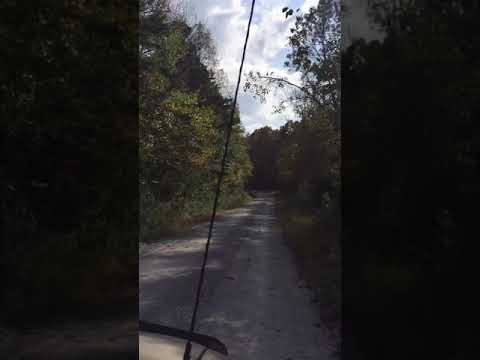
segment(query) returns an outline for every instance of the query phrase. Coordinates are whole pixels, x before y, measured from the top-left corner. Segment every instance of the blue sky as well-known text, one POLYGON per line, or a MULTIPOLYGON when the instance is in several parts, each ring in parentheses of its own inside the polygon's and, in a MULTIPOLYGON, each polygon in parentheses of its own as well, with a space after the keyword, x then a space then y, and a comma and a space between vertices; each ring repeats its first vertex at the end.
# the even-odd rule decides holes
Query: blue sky
MULTIPOLYGON (((276 75, 288 77, 290 81, 299 83, 299 74, 288 73, 283 65, 288 49, 288 40, 289 30, 295 21, 293 16, 286 19, 281 10, 286 6, 305 11, 317 4, 319 0, 257 0, 252 25, 242 79, 245 80, 245 74, 251 71, 259 71, 263 73, 267 71, 273 71, 276 75)), ((238 74, 251 1, 247 0, 186 0, 194 13, 196 20, 205 22, 209 28, 215 41, 220 68, 224 70, 229 80, 230 84, 234 85, 238 74)), ((281 94, 272 94, 267 97, 267 102, 263 104, 253 98, 251 94, 243 92, 243 85, 238 98, 241 120, 247 131, 252 131, 257 128, 267 125, 277 128, 284 124, 289 119, 297 119, 292 107, 288 107, 282 114, 273 114, 273 109, 280 99, 281 94)))
MULTIPOLYGON (((294 83, 300 83, 298 73, 289 73, 283 66, 288 49, 288 36, 295 21, 294 15, 286 19, 281 10, 286 6, 295 9, 300 8, 301 13, 306 12, 313 6, 318 5, 318 0, 257 0, 253 20, 244 68, 243 82, 248 71, 258 71, 262 73, 273 71, 276 75, 286 77, 294 83)), ((171 0, 175 2, 184 2, 190 9, 194 19, 206 23, 210 30, 216 45, 219 67, 224 70, 232 87, 237 79, 250 8, 252 0, 171 0)), ((288 107, 282 114, 272 114, 274 107, 282 97, 281 93, 272 93, 267 98, 267 102, 263 104, 253 98, 251 94, 243 92, 243 85, 238 98, 241 119, 244 126, 249 132, 266 125, 277 128, 284 124, 288 120, 296 120, 297 117, 292 107, 288 107)), ((356 34, 371 39, 372 32, 366 20, 365 8, 368 0, 344 0, 344 4, 354 10, 346 13, 349 26, 348 33, 356 34)))

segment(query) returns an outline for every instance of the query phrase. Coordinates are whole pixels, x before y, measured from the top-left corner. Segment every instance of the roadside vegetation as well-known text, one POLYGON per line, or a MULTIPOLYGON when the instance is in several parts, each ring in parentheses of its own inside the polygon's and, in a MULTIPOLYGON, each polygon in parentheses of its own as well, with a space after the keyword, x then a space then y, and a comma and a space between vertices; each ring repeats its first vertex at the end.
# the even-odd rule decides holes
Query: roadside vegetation
POLYGON ((305 282, 304 286, 308 287, 312 292, 311 301, 319 306, 319 323, 327 328, 332 340, 339 343, 341 332, 341 263, 339 209, 326 209, 316 210, 302 205, 294 206, 295 200, 278 197, 277 202, 277 211, 282 225, 285 238, 296 256, 298 266, 300 271, 300 275, 305 282))
MULTIPOLYGON (((206 26, 201 23, 190 23, 181 8, 173 8, 169 1, 142 0, 140 10, 140 202, 140 219, 141 241, 147 241, 167 232, 179 230, 186 225, 211 213, 222 153, 233 99, 229 96, 223 72, 218 68, 214 43, 206 26)), ((227 170, 224 178, 219 210, 240 206, 249 198, 245 190, 245 182, 250 174, 251 168, 244 131, 240 124, 239 112, 237 110, 229 149, 227 170)))

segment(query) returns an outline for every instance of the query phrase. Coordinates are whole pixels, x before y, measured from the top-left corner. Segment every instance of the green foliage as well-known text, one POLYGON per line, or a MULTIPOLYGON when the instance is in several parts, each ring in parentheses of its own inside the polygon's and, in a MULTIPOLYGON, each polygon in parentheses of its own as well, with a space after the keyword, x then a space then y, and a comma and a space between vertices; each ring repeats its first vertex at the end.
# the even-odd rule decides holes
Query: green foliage
POLYGON ((244 87, 244 91, 250 91, 261 101, 265 101, 265 96, 274 89, 288 90, 276 111, 283 111, 286 103, 293 104, 299 113, 306 108, 317 108, 330 113, 330 122, 338 129, 340 124, 340 12, 338 0, 320 0, 317 6, 310 8, 308 12, 297 16, 294 27, 290 29, 291 34, 289 40, 290 51, 284 64, 287 70, 301 73, 301 84, 291 83, 286 77, 275 76, 274 72, 267 72, 263 74, 257 71, 251 71, 248 75, 244 87))
MULTIPOLYGON (((142 239, 176 226, 187 219, 210 212, 224 145, 226 125, 231 108, 232 100, 222 95, 222 85, 216 82, 217 75, 215 49, 208 29, 201 23, 189 26, 181 16, 173 13, 165 2, 145 2, 140 20, 140 180, 142 239)), ((246 178, 250 175, 251 167, 243 133, 237 116, 232 135, 223 189, 223 204, 236 203, 236 199, 243 198, 246 178)))
POLYGON ((308 207, 319 207, 326 206, 338 196, 339 190, 339 147, 335 137, 336 131, 329 131, 321 120, 313 116, 313 119, 306 118, 299 122, 290 121, 277 130, 266 127, 256 130, 249 136, 250 154, 253 165, 253 173, 249 185, 255 189, 278 189, 287 195, 294 195, 308 207))
POLYGON ((249 187, 255 189, 274 189, 278 188, 278 179, 279 141, 277 132, 268 127, 264 127, 254 131, 248 138, 250 156, 253 166, 252 176, 249 182, 249 187))
MULTIPOLYGON (((338 196, 340 185, 340 30, 338 0, 322 0, 307 12, 296 17, 296 21, 289 38, 290 49, 285 66, 291 71, 301 72, 301 84, 293 84, 285 78, 275 77, 271 71, 263 75, 258 72, 251 72, 245 86, 245 91, 251 91, 262 101, 268 92, 276 88, 293 90, 281 103, 280 112, 286 103, 292 104, 300 117, 300 122, 288 122, 278 130, 260 129, 249 136, 250 152, 254 166, 251 187, 278 188, 284 192, 297 194, 300 199, 310 206, 315 207, 325 206, 338 196)), ((288 8, 284 8, 283 12, 289 13, 288 8)))

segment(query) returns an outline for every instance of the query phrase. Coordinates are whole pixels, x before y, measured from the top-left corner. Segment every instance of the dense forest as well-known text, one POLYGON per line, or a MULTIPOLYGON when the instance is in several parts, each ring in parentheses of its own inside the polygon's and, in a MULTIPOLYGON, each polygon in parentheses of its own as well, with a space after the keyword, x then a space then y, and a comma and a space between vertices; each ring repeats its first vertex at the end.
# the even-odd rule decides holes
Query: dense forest
MULTIPOLYGON (((190 219, 210 213, 213 203, 214 189, 219 173, 226 131, 233 100, 226 92, 225 76, 216 64, 215 47, 208 29, 202 23, 190 24, 180 8, 173 9, 168 1, 154 1, 142 0, 140 11, 140 136, 140 195, 141 199, 140 216, 142 241, 153 235, 170 230, 190 219)), ((248 197, 245 191, 245 184, 251 172, 251 166, 244 131, 240 124, 239 112, 237 108, 229 149, 227 167, 220 200, 220 208, 226 208, 242 204, 248 197)))

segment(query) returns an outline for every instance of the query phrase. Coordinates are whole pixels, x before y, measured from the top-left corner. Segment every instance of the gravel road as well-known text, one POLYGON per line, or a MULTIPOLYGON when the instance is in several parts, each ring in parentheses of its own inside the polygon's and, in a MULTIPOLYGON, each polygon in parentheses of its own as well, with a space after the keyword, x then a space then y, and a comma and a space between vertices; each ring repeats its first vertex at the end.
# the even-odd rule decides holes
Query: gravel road
MULTIPOLYGON (((289 250, 283 241, 281 232, 274 210, 274 198, 272 193, 260 193, 255 199, 244 207, 226 212, 216 226, 211 245, 204 289, 201 300, 196 331, 216 337, 227 346, 229 353, 228 357, 209 351, 204 355, 203 360, 225 359, 246 360, 325 360, 334 358, 324 329, 317 321, 318 317, 308 289, 302 286, 289 250)), ((140 319, 165 325, 188 329, 201 262, 208 229, 208 222, 194 227, 190 234, 141 247, 139 276, 140 280, 140 291, 139 308, 140 319)), ((181 360, 185 342, 149 333, 140 333, 140 360, 181 360)), ((198 354, 202 347, 194 347, 194 354, 198 354)))

